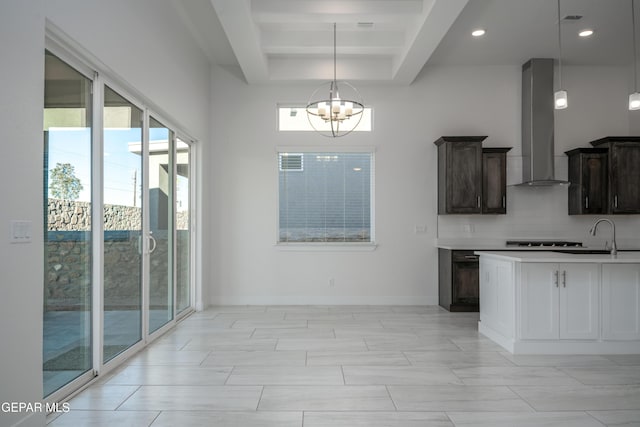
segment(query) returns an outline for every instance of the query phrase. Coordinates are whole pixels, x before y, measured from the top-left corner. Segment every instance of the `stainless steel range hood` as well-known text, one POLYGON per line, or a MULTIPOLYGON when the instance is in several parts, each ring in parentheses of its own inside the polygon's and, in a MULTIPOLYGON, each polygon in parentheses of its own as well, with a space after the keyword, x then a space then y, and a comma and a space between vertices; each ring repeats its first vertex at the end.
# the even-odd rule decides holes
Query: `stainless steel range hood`
POLYGON ((554 170, 554 105, 553 94, 554 60, 550 58, 536 58, 528 61, 522 67, 522 132, 523 182, 518 186, 543 186, 566 185, 570 183, 555 179, 554 170))

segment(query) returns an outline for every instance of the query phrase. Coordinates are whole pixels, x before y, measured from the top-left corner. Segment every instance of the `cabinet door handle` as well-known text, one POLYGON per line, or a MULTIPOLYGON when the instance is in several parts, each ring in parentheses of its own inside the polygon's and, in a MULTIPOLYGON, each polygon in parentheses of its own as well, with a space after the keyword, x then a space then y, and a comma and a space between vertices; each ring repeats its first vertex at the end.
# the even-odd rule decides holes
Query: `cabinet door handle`
POLYGON ((481 206, 481 198, 478 194, 477 199, 477 207, 480 208, 481 206))
POLYGON ((614 197, 614 207, 617 208, 618 208, 618 197, 616 194, 614 197))
POLYGON ((470 260, 478 260, 478 256, 476 255, 465 255, 464 258, 470 260))
POLYGON ((564 270, 563 273, 563 287, 567 288, 566 287, 566 270, 564 270))
POLYGON ((555 276, 555 282, 554 282, 556 287, 559 287, 559 271, 557 270, 554 272, 555 276))
POLYGON ((585 198, 585 209, 588 209, 589 207, 589 198, 587 195, 585 198))
POLYGON ((502 197, 502 208, 506 208, 506 197, 504 194, 502 197))

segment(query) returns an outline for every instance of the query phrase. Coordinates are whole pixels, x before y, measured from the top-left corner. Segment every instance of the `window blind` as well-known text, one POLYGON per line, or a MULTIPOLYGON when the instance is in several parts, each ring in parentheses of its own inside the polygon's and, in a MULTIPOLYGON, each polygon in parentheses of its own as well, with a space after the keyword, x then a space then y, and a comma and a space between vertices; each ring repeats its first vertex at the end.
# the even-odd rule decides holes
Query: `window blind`
POLYGON ((372 216, 373 152, 317 152, 293 153, 279 152, 279 242, 373 242, 372 216), (296 165, 304 165, 304 168, 283 168, 283 159, 293 158, 301 155, 301 162, 296 165))

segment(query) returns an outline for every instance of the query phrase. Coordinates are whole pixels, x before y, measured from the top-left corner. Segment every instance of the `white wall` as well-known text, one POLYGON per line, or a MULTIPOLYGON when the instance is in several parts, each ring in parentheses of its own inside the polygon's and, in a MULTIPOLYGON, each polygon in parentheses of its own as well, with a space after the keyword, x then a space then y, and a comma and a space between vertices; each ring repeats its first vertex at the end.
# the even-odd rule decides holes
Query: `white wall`
MULTIPOLYGON (((109 68, 109 74, 133 89, 144 98, 145 103, 163 119, 169 119, 171 126, 177 126, 199 142, 197 151, 205 150, 210 141, 209 131, 210 101, 208 89, 210 82, 210 67, 207 57, 199 48, 170 0, 49 0, 45 2, 47 19, 100 62, 109 68)), ((197 179, 201 186, 197 192, 205 191, 209 181, 208 168, 200 167, 197 179)), ((199 263, 196 274, 207 284, 210 279, 208 263, 199 263)), ((207 198, 200 197, 199 207, 206 217, 208 211, 207 198)), ((198 223, 202 235, 208 235, 209 221, 198 223)), ((209 253, 209 241, 199 241, 205 253, 209 253)), ((206 301, 208 287, 204 287, 201 299, 206 301)))
MULTIPOLYGON (((44 84, 43 79, 44 14, 42 0, 6 0, 0 7, 0 56, 3 64, 0 69, 0 127, 3 133, 3 164, 0 170, 0 198, 11 201, 0 208, 0 269, 2 273, 0 281, 0 390, 0 402, 39 402, 42 397, 42 328, 43 272, 42 193, 42 116, 44 84), (33 242, 24 244, 9 244, 8 239, 11 220, 26 220, 32 222, 33 242), (20 41, 18 46, 10 41, 20 41)), ((44 425, 43 413, 0 413, 0 425, 11 426, 22 421, 24 426, 44 425)))
POLYGON ((208 120, 209 98, 202 90, 209 86, 210 69, 207 58, 197 45, 169 0, 109 0, 47 0, 45 4, 47 18, 147 98, 162 109, 196 138, 203 141, 208 139, 208 120))
MULTIPOLYGON (((212 232, 214 272, 211 293, 211 304, 437 304, 437 252, 434 246, 435 236, 447 237, 466 236, 459 232, 462 224, 473 224, 477 236, 488 237, 522 235, 540 237, 540 229, 553 238, 558 230, 578 235, 590 219, 572 219, 566 213, 566 189, 553 189, 548 193, 509 188, 509 216, 436 216, 436 149, 433 141, 442 135, 488 135, 486 146, 513 146, 509 164, 517 169, 520 162, 520 100, 521 70, 519 66, 482 66, 478 67, 427 67, 410 87, 360 86, 366 104, 374 107, 374 131, 369 134, 353 134, 338 140, 330 140, 311 133, 278 133, 276 129, 276 104, 280 102, 305 102, 316 86, 247 86, 240 78, 226 70, 214 68, 212 80, 212 133, 216 145, 207 158, 215 176, 211 197, 216 227, 212 232), (375 207, 377 248, 374 252, 284 251, 275 247, 277 218, 277 173, 275 147, 281 145, 371 145, 376 147, 375 207), (427 232, 419 235, 414 232, 415 225, 427 225, 427 232), (565 229, 567 222, 576 222, 572 229, 565 229), (335 287, 329 287, 329 278, 335 278, 335 287)), ((568 67, 564 75, 572 106, 557 117, 557 153, 560 164, 567 149, 587 145, 588 141, 607 135, 627 135, 631 127, 625 105, 627 86, 626 70, 613 68, 585 69, 568 67)), ((623 234, 639 228, 637 218, 617 218, 623 234)))
MULTIPOLYGON (((140 93, 204 146, 209 142, 209 88, 210 69, 205 55, 197 48, 188 31, 179 20, 170 0, 112 0, 107 2, 94 0, 3 0, 0 4, 0 94, 0 127, 3 132, 3 165, 0 169, 0 198, 10 201, 0 208, 0 227, 4 230, 0 242, 0 344, 0 402, 40 402, 42 395, 43 221, 42 194, 43 118, 45 17, 58 27, 140 93), (12 220, 32 221, 33 242, 26 244, 8 244, 9 227, 12 220)), ((0 412, 0 426, 22 425, 29 426, 44 425, 44 414, 10 413, 0 412)))

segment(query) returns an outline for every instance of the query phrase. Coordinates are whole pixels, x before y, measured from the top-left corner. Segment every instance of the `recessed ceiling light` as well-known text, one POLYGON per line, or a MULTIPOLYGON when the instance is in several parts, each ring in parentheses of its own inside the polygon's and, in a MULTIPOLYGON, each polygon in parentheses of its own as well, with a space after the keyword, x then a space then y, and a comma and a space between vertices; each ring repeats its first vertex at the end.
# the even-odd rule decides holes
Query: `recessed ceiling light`
POLYGON ((585 29, 583 30, 582 30, 577 34, 581 37, 588 37, 592 35, 593 35, 594 31, 590 29, 585 29))
POLYGON ((477 29, 471 32, 472 36, 476 37, 480 37, 486 34, 486 31, 483 29, 477 29))

